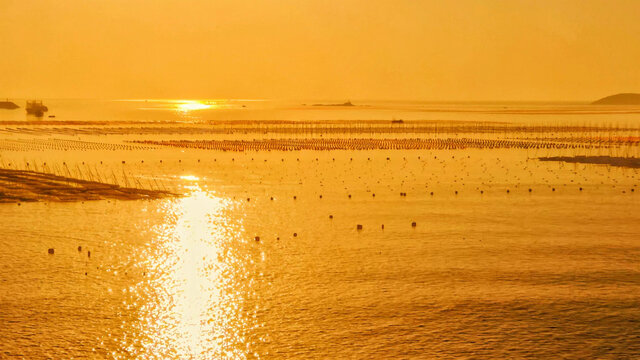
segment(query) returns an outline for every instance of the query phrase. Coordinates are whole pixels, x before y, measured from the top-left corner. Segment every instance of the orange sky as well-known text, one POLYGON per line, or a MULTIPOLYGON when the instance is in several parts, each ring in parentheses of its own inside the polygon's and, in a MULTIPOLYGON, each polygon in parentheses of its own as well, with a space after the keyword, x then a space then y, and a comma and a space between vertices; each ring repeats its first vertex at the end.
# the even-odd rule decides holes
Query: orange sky
POLYGON ((619 92, 640 92, 640 1, 634 0, 334 0, 0 0, 0 97, 159 98, 275 98, 451 100, 588 100, 619 92))

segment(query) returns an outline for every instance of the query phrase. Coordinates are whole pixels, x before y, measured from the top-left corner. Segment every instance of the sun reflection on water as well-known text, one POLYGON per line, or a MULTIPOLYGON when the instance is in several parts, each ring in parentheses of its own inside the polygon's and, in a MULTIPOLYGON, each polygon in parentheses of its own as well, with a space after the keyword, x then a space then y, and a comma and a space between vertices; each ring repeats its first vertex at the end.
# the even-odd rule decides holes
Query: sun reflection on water
POLYGON ((164 222, 153 229, 154 236, 141 266, 148 272, 144 280, 138 287, 136 296, 146 301, 138 307, 138 322, 131 324, 134 339, 125 340, 126 357, 198 359, 219 358, 246 358, 251 344, 247 339, 247 332, 258 326, 254 317, 243 312, 248 297, 253 297, 247 278, 252 262, 241 249, 247 242, 242 235, 244 231, 241 217, 231 217, 228 213, 238 213, 237 204, 203 190, 196 184, 191 187, 192 193, 187 197, 166 202, 161 211, 165 217, 164 222))
POLYGON ((180 176, 181 181, 182 180, 191 181, 196 181, 200 180, 200 178, 196 176, 190 175, 183 175, 185 176, 180 176))
POLYGON ((176 102, 176 108, 181 111, 186 112, 196 110, 202 110, 206 109, 215 108, 217 104, 209 102, 205 103, 200 101, 190 100, 184 100, 176 102))

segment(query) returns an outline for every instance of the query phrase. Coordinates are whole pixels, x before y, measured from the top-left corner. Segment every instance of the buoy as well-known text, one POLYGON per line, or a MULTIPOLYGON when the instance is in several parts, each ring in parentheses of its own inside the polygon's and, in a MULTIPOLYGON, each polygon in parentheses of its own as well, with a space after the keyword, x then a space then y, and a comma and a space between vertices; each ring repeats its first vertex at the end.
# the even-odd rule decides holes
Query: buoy
POLYGON ((55 251, 54 248, 49 248, 48 250, 48 254, 49 254, 53 255, 55 251))

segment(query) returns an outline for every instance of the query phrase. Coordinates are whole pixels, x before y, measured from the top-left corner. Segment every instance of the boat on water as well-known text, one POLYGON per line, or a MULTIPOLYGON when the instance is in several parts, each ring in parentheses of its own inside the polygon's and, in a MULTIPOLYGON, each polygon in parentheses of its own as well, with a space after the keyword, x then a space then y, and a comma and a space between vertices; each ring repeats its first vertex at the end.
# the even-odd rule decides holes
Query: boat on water
POLYGON ((38 117, 41 117, 45 114, 43 113, 48 111, 47 105, 46 107, 40 99, 40 101, 36 100, 33 100, 29 101, 29 99, 26 103, 26 110, 27 114, 29 114, 34 115, 38 117))

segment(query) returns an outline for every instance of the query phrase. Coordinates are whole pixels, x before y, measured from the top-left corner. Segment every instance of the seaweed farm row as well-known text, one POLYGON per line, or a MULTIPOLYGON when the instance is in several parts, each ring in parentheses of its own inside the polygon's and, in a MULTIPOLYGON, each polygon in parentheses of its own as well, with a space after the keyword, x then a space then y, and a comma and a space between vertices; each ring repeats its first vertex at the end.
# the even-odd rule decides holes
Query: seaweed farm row
POLYGON ((288 138, 244 140, 240 139, 170 140, 137 140, 121 142, 116 139, 109 141, 84 141, 54 138, 46 139, 0 139, 0 151, 24 152, 29 151, 111 151, 152 150, 160 146, 182 148, 228 151, 256 151, 335 150, 408 150, 459 149, 475 148, 480 149, 595 149, 619 147, 637 148, 640 143, 637 137, 590 138, 582 137, 546 138, 492 139, 470 138, 288 138))
POLYGON ((133 144, 105 142, 85 141, 66 139, 0 139, 0 150, 5 151, 36 151, 55 150, 59 151, 86 150, 107 150, 114 151, 119 150, 121 151, 142 150, 151 149, 148 146, 133 144))
POLYGON ((334 150, 423 150, 446 149, 466 149, 470 148, 483 149, 495 149, 499 148, 514 149, 562 149, 593 148, 597 145, 574 144, 546 141, 533 141, 486 139, 457 138, 435 139, 416 138, 412 139, 399 139, 345 138, 336 139, 322 138, 305 138, 303 139, 270 139, 248 140, 145 140, 133 141, 133 143, 157 146, 157 145, 181 148, 187 148, 207 150, 234 151, 288 151, 311 150, 321 151, 334 150))
POLYGON ((193 125, 187 126, 180 124, 168 125, 164 124, 137 126, 101 126, 79 127, 56 123, 49 123, 45 124, 33 123, 26 126, 0 128, 0 133, 43 135, 134 135, 159 134, 313 134, 469 134, 558 133, 587 134, 616 134, 621 132, 630 133, 640 136, 640 128, 612 126, 605 127, 599 126, 575 126, 565 125, 561 126, 525 125, 498 123, 443 121, 420 121, 397 123, 392 123, 388 121, 339 122, 332 121, 322 122, 257 122, 216 122, 205 125, 193 125))

